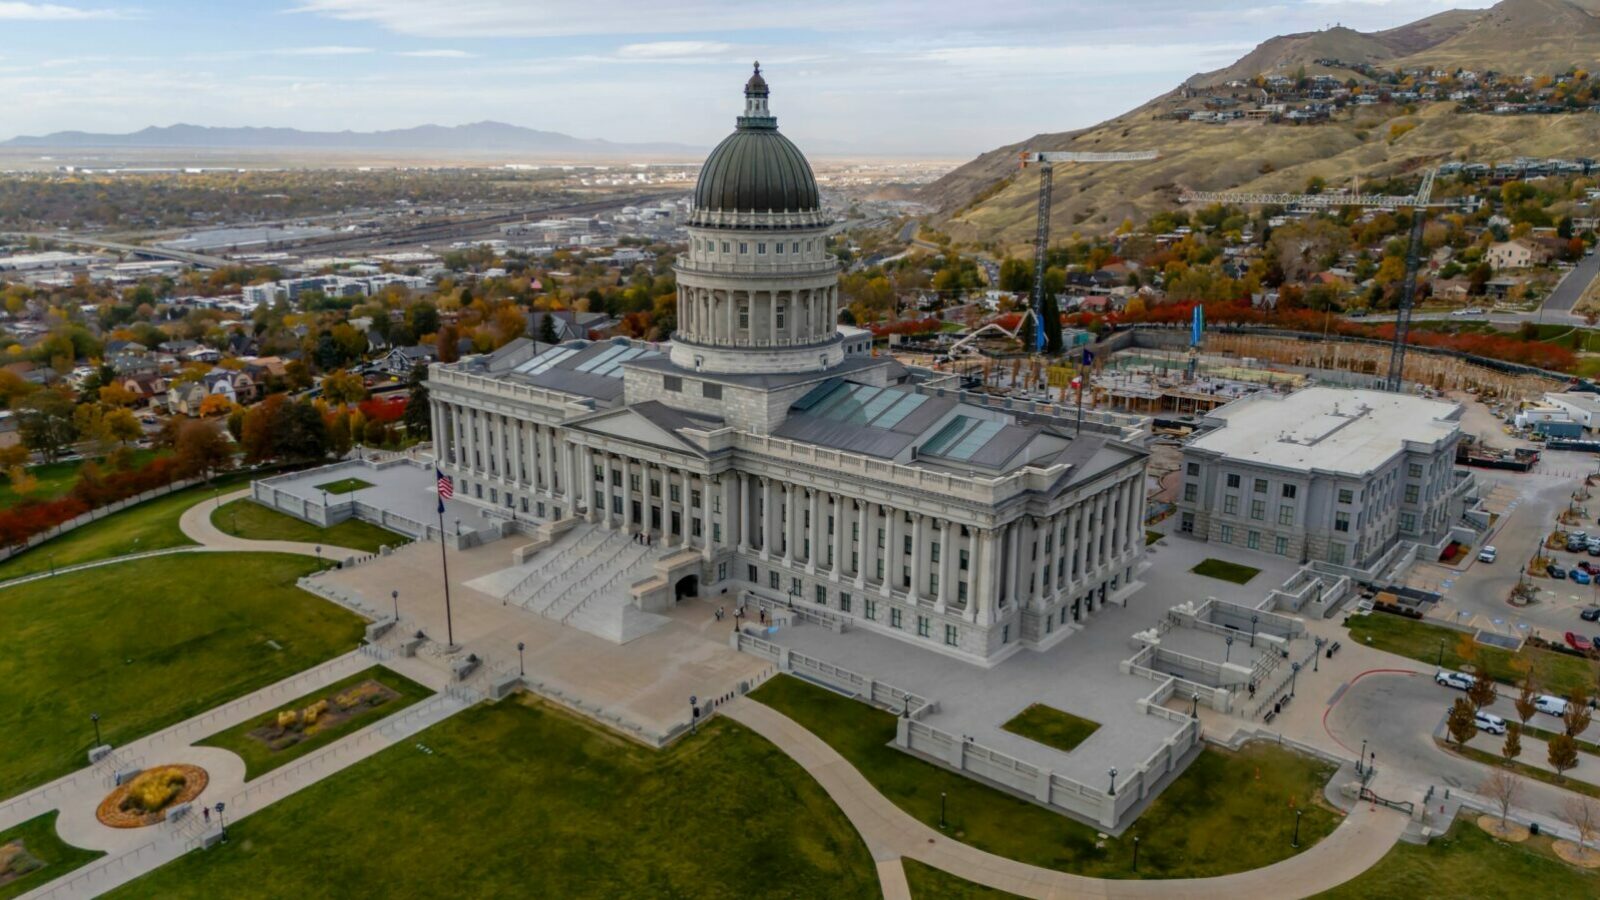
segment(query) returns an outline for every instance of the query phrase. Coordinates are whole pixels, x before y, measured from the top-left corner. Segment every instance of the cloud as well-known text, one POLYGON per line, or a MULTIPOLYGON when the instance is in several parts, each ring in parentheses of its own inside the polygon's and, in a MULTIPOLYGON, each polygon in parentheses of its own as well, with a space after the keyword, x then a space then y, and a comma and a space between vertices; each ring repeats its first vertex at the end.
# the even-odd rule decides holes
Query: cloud
POLYGON ((466 51, 455 49, 432 49, 430 50, 402 51, 395 54, 403 57, 422 58, 463 59, 476 58, 477 54, 470 53, 466 51))
POLYGON ((272 55, 285 56, 337 56, 370 54, 375 52, 373 48, 335 45, 326 45, 295 48, 284 48, 272 51, 272 55))
POLYGON ((633 43, 622 46, 615 52, 618 57, 626 59, 657 60, 678 58, 718 56, 732 49, 730 44, 714 41, 660 41, 645 43, 633 43))
POLYGON ((43 4, 26 2, 0 2, 0 20, 23 21, 47 21, 51 22, 125 18, 124 14, 118 10, 108 9, 88 9, 47 3, 43 4))

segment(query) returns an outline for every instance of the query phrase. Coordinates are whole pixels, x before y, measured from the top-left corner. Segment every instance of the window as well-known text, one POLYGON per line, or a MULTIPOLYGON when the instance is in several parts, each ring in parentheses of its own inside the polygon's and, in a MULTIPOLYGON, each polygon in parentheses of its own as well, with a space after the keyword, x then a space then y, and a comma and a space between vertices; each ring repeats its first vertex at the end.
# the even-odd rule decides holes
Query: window
POLYGON ((799 248, 800 246, 798 241, 796 241, 791 243, 791 253, 798 253, 800 252, 799 248))
POLYGON ((1233 543, 1233 528, 1229 525, 1221 525, 1219 531, 1219 538, 1220 542, 1229 544, 1233 543))
POLYGON ((754 565, 749 565, 747 568, 748 575, 747 580, 754 584, 759 584, 758 568, 754 565))
POLYGON ((852 601, 850 593, 841 593, 839 597, 839 610, 844 613, 851 612, 852 601))
POLYGON ((757 242, 757 255, 765 255, 766 251, 766 242, 757 242))
MULTIPOLYGON (((671 502, 679 502, 681 494, 681 486, 676 484, 669 484, 669 498, 671 502)), ((659 495, 658 484, 653 481, 652 486, 653 490, 659 495)))
POLYGON ((1235 495, 1225 495, 1224 500, 1224 514, 1229 515, 1236 515, 1238 511, 1239 498, 1235 495))
POLYGON ((1412 478, 1420 478, 1423 473, 1422 466, 1417 463, 1412 463, 1408 465, 1408 476, 1412 478))
POLYGON ((939 576, 936 571, 929 574, 929 594, 936 596, 939 590, 939 576))
POLYGON ((815 587, 815 600, 818 605, 826 605, 827 601, 827 592, 826 587, 819 585, 815 587))
POLYGON ((968 595, 968 587, 966 582, 958 581, 957 588, 957 596, 959 601, 966 602, 968 595))
POLYGON ((1228 474, 1226 477, 1226 485, 1230 488, 1236 488, 1240 487, 1241 481, 1239 474, 1228 474))
POLYGON ((940 562, 940 550, 941 544, 937 541, 933 541, 930 546, 930 560, 932 563, 936 563, 940 562))
POLYGON ((785 328, 785 314, 786 308, 784 304, 778 304, 775 308, 775 328, 781 330, 785 328))
POLYGON ((1408 484, 1405 488, 1405 502, 1410 503, 1417 503, 1419 496, 1419 486, 1415 484, 1408 484))
POLYGON ((949 646, 957 646, 959 634, 957 626, 949 624, 946 624, 944 628, 944 643, 949 646))
POLYGON ((1278 524, 1283 525, 1293 525, 1294 509, 1291 505, 1282 505, 1279 507, 1278 520, 1278 524))
POLYGON ((1004 624, 1002 630, 1002 644, 1009 644, 1010 629, 1010 624, 1004 624))
POLYGON ((769 586, 773 589, 779 589, 781 584, 781 578, 779 573, 775 570, 769 572, 769 586))
POLYGON ((1268 483, 1265 479, 1255 479, 1253 483, 1253 491, 1256 493, 1267 493, 1268 483))
POLYGON ((1401 513, 1399 516, 1399 529, 1404 532, 1415 532, 1416 519, 1414 514, 1410 513, 1401 513))
POLYGON ((1259 549, 1260 543, 1260 532, 1250 529, 1247 533, 1247 548, 1254 550, 1259 549))
POLYGON ((1297 494, 1297 486, 1292 484, 1284 484, 1282 487, 1282 497, 1286 499, 1294 499, 1297 494))
POLYGON ((789 593, 794 596, 800 596, 802 593, 802 585, 801 580, 797 577, 792 577, 789 593))
POLYGON ((1329 550, 1329 562, 1336 565, 1341 565, 1345 563, 1346 547, 1344 544, 1335 543, 1330 545, 1329 550))
POLYGON ((866 619, 875 621, 877 618, 877 601, 870 599, 864 599, 864 605, 863 614, 866 619))
POLYGON ((1198 476, 1200 473, 1200 468, 1198 464, 1199 463, 1191 462, 1186 464, 1186 474, 1190 476, 1198 476))
POLYGON ((682 391, 682 378, 678 376, 667 375, 662 378, 663 384, 663 390, 676 393, 682 391))
POLYGON ((1197 485, 1191 483, 1184 486, 1184 501, 1192 503, 1196 501, 1197 497, 1197 485))
POLYGON ((1279 555, 1284 556, 1288 555, 1288 538, 1283 536, 1276 536, 1274 543, 1274 552, 1279 555))
POLYGON ((727 580, 727 562, 719 562, 717 569, 717 579, 719 582, 727 580))
POLYGON ((784 243, 780 241, 775 243, 775 252, 780 255, 784 253, 784 243))
POLYGON ((898 629, 902 628, 902 611, 897 608, 891 608, 890 613, 890 619, 889 623, 892 628, 898 629))
POLYGON ((1263 520, 1265 512, 1265 500, 1255 499, 1251 500, 1250 518, 1254 520, 1263 520))
POLYGON ((876 545, 879 550, 884 549, 885 543, 884 530, 880 528, 877 531, 876 545))
POLYGON ((1349 504, 1353 502, 1353 491, 1349 489, 1340 489, 1338 492, 1338 502, 1342 504, 1349 504))
POLYGON ((712 530, 713 542, 717 544, 722 544, 722 532, 720 523, 713 523, 712 530))
POLYGON ((748 242, 739 242, 739 253, 743 255, 748 253, 748 242))
POLYGON ((913 541, 912 536, 906 535, 903 539, 903 551, 905 555, 911 555, 913 548, 913 541))
POLYGON ((1336 531, 1345 533, 1349 532, 1350 521, 1348 513, 1339 512, 1336 513, 1334 526, 1336 531))
POLYGON ((917 615, 916 622, 917 636, 926 638, 930 636, 931 622, 926 616, 917 615))
POLYGON ((741 304, 738 309, 738 327, 741 329, 748 329, 750 326, 749 315, 749 309, 748 305, 741 304))
POLYGON ((967 550, 961 550, 959 553, 959 559, 958 563, 960 571, 967 571, 969 567, 969 556, 967 550))
POLYGON ((730 253, 730 242, 724 240, 721 244, 721 253, 730 253))

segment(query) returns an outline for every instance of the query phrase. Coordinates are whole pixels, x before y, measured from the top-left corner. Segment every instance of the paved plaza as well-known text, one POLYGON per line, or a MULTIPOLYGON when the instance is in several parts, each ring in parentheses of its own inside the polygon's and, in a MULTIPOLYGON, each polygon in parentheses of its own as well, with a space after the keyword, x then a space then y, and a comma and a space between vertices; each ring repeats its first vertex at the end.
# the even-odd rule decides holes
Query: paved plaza
MULTIPOLYGON (((313 506, 331 505, 338 520, 340 505, 353 502, 379 508, 421 527, 438 527, 435 471, 430 457, 419 455, 414 458, 406 456, 389 456, 381 462, 355 460, 263 479, 260 484, 269 485, 275 492, 313 506), (345 494, 326 493, 319 486, 354 477, 371 485, 345 494)), ((479 505, 452 499, 445 502, 444 522, 447 533, 486 531, 495 520, 479 505)), ((543 521, 536 515, 507 507, 501 519, 515 519, 525 522, 543 521)), ((387 522, 386 526, 414 537, 418 533, 397 522, 387 522)))

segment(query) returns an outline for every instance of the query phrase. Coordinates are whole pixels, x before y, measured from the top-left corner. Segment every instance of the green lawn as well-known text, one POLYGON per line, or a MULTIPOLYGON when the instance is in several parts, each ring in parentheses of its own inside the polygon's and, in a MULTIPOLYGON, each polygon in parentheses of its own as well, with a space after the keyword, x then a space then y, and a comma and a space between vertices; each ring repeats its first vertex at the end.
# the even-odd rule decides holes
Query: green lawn
POLYGON ((913 900, 1004 900, 1018 896, 968 881, 907 857, 902 857, 902 863, 913 900))
POLYGON ((349 477, 314 486, 316 489, 331 494, 342 495, 372 486, 371 483, 355 477, 349 477))
POLYGON ((101 851, 86 850, 66 844, 57 835, 54 824, 59 813, 52 811, 0 832, 0 848, 20 839, 26 853, 41 862, 42 866, 8 882, 0 884, 0 900, 9 900, 47 883, 104 855, 101 851))
POLYGON ((947 795, 946 814, 949 834, 976 847, 1031 864, 1097 877, 1131 878, 1205 877, 1257 868, 1293 855, 1290 843, 1294 822, 1292 804, 1306 813, 1301 825, 1301 848, 1310 846, 1337 826, 1339 815, 1319 804, 1321 791, 1334 771, 1331 765, 1266 744, 1251 744, 1237 754, 1207 748, 1121 838, 1108 839, 1099 848, 1096 829, 897 750, 892 745, 896 729, 894 715, 785 675, 764 682, 751 696, 783 712, 830 744, 896 805, 925 823, 938 826, 942 793, 947 795), (1131 836, 1141 836, 1139 872, 1131 872, 1131 836))
POLYGON ((182 534, 178 522, 183 512, 197 502, 210 499, 216 491, 229 492, 263 473, 238 472, 217 478, 210 484, 199 485, 156 498, 90 523, 0 563, 0 581, 48 570, 52 565, 59 567, 143 551, 189 545, 195 543, 182 534))
POLYGON ((293 541, 343 547, 375 553, 384 545, 395 547, 407 542, 408 538, 363 521, 350 519, 327 528, 323 528, 269 508, 246 497, 223 505, 212 512, 210 522, 225 533, 256 540, 293 541))
POLYGON ((1002 729, 1065 752, 1071 752, 1099 728, 1100 724, 1042 704, 1033 704, 1002 725, 1002 729))
POLYGON ((881 897, 871 857, 848 821, 805 771, 765 740, 721 718, 664 752, 644 748, 569 714, 519 696, 494 705, 478 705, 231 826, 229 844, 183 857, 113 893, 113 897, 260 898, 390 895, 410 898, 635 897, 881 897))
POLYGON ((1201 575, 1244 585, 1260 573, 1260 569, 1246 565, 1235 563, 1213 558, 1207 558, 1192 568, 1191 572, 1201 575))
MULTIPOLYGON (((1439 664, 1441 643, 1443 648, 1443 668, 1460 670, 1468 662, 1456 653, 1462 632, 1387 613, 1374 612, 1368 615, 1350 617, 1347 622, 1352 640, 1383 650, 1421 661, 1432 667, 1439 664)), ((1592 690, 1596 675, 1591 663, 1582 658, 1526 646, 1521 654, 1533 662, 1535 678, 1542 692, 1565 696, 1579 686, 1592 690)), ((1520 683, 1521 675, 1511 664, 1516 655, 1505 649, 1476 643, 1475 665, 1494 679, 1509 684, 1520 683)), ((1511 692, 1502 688, 1502 696, 1514 696, 1511 692)))
POLYGON ((213 735, 199 743, 233 751, 246 761, 246 781, 250 780, 387 717, 431 695, 430 689, 382 666, 374 666, 325 688, 283 704, 269 713, 213 735), (249 732, 256 728, 273 724, 280 710, 301 710, 321 699, 330 698, 367 680, 374 680, 392 689, 399 695, 378 706, 362 707, 348 719, 279 751, 272 750, 263 742, 250 736, 249 732))
MULTIPOLYGON (((52 500, 67 494, 76 483, 79 469, 87 462, 81 459, 63 462, 41 464, 27 467, 27 472, 37 480, 36 488, 27 495, 27 499, 40 500, 52 500)), ((16 493, 8 477, 0 480, 0 509, 8 508, 24 498, 16 493)), ((158 455, 158 451, 146 449, 135 449, 132 454, 132 463, 135 468, 143 466, 158 455)), ((99 464, 103 471, 110 471, 105 462, 100 459, 99 464)))
POLYGON ((1458 819, 1448 832, 1421 846, 1399 841, 1375 866, 1335 889, 1316 896, 1324 900, 1404 900, 1415 898, 1473 898, 1477 900, 1525 900, 1529 898, 1590 898, 1600 896, 1600 874, 1580 870, 1561 861, 1550 851, 1551 839, 1545 835, 1516 845, 1495 840, 1474 823, 1458 819))
POLYGON ((1507 768, 1516 773, 1532 779, 1600 799, 1600 786, 1580 780, 1569 772, 1564 776, 1559 776, 1554 772, 1533 764, 1529 760, 1537 760, 1542 763, 1548 760, 1547 751, 1525 746, 1524 754, 1508 764, 1498 752, 1489 752, 1470 746, 1457 747, 1453 741, 1446 741, 1435 738, 1435 743, 1450 752, 1457 753, 1487 766, 1507 768))
POLYGON ((1155 530, 1147 529, 1145 531, 1145 542, 1147 546, 1158 541, 1165 536, 1160 532, 1155 530))
POLYGON ((295 579, 316 569, 317 561, 284 554, 182 554, 111 565, 32 582, 0 591, 0 770, 0 797, 6 797, 87 764, 85 754, 95 741, 89 713, 98 713, 105 742, 118 746, 291 675, 358 645, 364 624, 357 616, 295 587, 295 579))

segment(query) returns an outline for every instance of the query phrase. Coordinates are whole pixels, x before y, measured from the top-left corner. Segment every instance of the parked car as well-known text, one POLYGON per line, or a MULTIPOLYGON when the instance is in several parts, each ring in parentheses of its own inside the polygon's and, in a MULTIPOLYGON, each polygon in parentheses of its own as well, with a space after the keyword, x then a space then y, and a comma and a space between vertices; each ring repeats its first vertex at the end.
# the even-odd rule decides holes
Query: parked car
POLYGON ((1562 698, 1550 695, 1540 695, 1535 698, 1535 706, 1538 711, 1559 717, 1563 716, 1567 713, 1568 702, 1562 698))
POLYGON ((1589 539, 1589 535, 1584 531, 1578 531, 1570 532, 1568 536, 1569 540, 1576 540, 1585 544, 1586 545, 1589 539))
POLYGON ((1435 676, 1436 684, 1464 691, 1470 689, 1475 681, 1474 677, 1465 673, 1443 670, 1438 670, 1435 676))
POLYGON ((1480 562, 1489 563, 1495 562, 1497 555, 1497 550, 1493 545, 1483 547, 1480 551, 1477 558, 1480 562))
POLYGON ((1569 552, 1575 553, 1585 551, 1587 544, 1586 539, 1581 539, 1574 535, 1567 538, 1565 549, 1569 552))
POLYGON ((1587 652, 1591 650, 1593 645, 1589 638, 1571 631, 1564 634, 1565 642, 1573 649, 1582 652, 1587 652))
POLYGON ((1589 537, 1586 543, 1587 552, 1592 556, 1600 556, 1600 537, 1589 537))
POLYGON ((1580 612, 1580 618, 1585 621, 1594 622, 1600 621, 1600 606, 1591 606, 1584 609, 1580 612))
POLYGON ((1576 567, 1586 572, 1592 576, 1600 575, 1600 564, 1594 563, 1588 560, 1582 560, 1576 564, 1576 567))
POLYGON ((1566 570, 1558 564, 1552 563, 1547 565, 1547 575, 1552 578, 1559 579, 1564 579, 1568 576, 1566 570))
POLYGON ((1506 733, 1507 728, 1505 720, 1497 715, 1480 711, 1475 714, 1475 723, 1480 730, 1492 735, 1502 735, 1506 733))
POLYGON ((1574 582, 1581 584, 1587 584, 1591 583, 1591 577, 1589 573, 1583 569, 1575 567, 1569 571, 1569 578, 1574 582))

